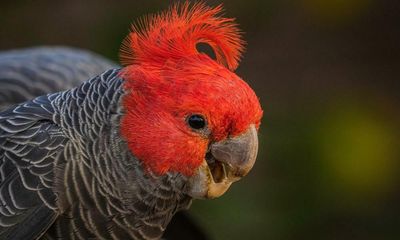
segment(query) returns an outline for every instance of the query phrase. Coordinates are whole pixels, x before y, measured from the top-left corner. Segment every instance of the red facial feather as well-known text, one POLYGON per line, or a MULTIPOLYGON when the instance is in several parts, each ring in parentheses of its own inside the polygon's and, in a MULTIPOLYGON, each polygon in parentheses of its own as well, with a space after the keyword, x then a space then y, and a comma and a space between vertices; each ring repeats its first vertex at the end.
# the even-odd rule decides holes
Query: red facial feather
POLYGON ((191 6, 187 3, 181 5, 175 5, 166 12, 147 19, 140 30, 135 26, 125 41, 121 51, 121 59, 125 67, 121 76, 126 80, 124 86, 127 93, 123 101, 126 112, 121 123, 121 132, 127 141, 130 149, 137 158, 141 160, 146 169, 158 174, 163 174, 168 171, 176 171, 188 176, 192 175, 196 169, 204 160, 208 145, 212 141, 219 141, 242 133, 252 124, 259 126, 262 112, 257 96, 247 84, 231 71, 236 68, 243 48, 239 31, 232 19, 225 18, 218 16, 222 10, 221 6, 210 8, 201 3, 191 6), (200 114, 206 117, 208 128, 207 132, 199 133, 190 128, 185 119, 192 114, 200 114), (210 44, 216 55, 216 61, 195 49, 199 42, 210 44))

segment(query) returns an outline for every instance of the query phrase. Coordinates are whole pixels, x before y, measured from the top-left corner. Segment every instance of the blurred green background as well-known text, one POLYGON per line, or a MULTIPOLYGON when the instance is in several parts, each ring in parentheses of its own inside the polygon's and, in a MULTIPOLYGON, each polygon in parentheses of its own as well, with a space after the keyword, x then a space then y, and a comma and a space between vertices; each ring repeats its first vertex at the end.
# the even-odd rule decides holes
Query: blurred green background
MULTIPOLYGON (((344 239, 383 240, 400 238, 400 110, 400 0, 300 0, 296 1, 274 0, 229 0, 223 1, 206 1, 213 5, 223 2, 228 16, 237 18, 248 42, 247 51, 237 73, 250 83, 260 98, 265 112, 260 135, 260 154, 254 170, 220 199, 208 201, 195 201, 191 211, 213 239, 344 239)), ((139 1, 131 0, 112 1, 108 0, 58 0, 0 1, 0 50, 40 45, 67 45, 89 49, 116 60, 121 41, 127 33, 130 23, 142 15, 165 9, 172 1, 154 0, 139 1)))

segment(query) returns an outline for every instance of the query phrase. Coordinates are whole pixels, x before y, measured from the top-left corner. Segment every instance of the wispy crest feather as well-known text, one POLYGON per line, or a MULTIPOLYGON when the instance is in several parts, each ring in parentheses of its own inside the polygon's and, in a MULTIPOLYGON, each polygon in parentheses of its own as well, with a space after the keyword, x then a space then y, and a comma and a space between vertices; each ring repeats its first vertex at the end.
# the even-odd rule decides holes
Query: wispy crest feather
POLYGON ((242 40, 241 33, 236 24, 233 18, 226 18, 221 16, 223 9, 222 5, 211 7, 207 6, 203 3, 190 4, 186 2, 179 4, 175 4, 166 11, 152 16, 148 16, 132 26, 132 31, 124 41, 121 47, 120 54, 121 64, 125 66, 135 64, 157 66, 163 66, 167 60, 172 60, 179 61, 180 59, 190 57, 194 55, 200 54, 196 48, 196 44, 205 43, 211 46, 216 56, 216 61, 231 70, 236 69, 244 48, 244 41, 242 40))

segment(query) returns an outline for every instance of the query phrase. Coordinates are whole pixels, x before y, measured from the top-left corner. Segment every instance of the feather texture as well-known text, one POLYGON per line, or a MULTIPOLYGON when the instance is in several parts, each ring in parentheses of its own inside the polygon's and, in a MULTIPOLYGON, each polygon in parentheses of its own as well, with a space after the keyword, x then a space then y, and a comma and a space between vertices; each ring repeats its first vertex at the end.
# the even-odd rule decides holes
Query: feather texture
MULTIPOLYGON (((115 66, 116 65, 97 55, 83 50, 64 47, 38 47, 29 49, 11 50, 0 53, 0 83, 3 87, 0 90, 1 107, 5 108, 30 99, 37 95, 65 90, 74 86, 78 86, 85 80, 115 66), (27 91, 19 91, 20 87, 27 91)), ((50 227, 60 211, 55 211, 54 208, 50 208, 40 199, 35 200, 35 193, 25 188, 18 174, 7 173, 16 167, 4 160, 0 172, 3 185, 0 197, 5 202, 10 201, 8 196, 12 196, 18 204, 20 210, 23 207, 20 203, 25 204, 25 208, 18 217, 4 216, 0 215, 0 223, 14 224, 1 227, 0 239, 33 239, 45 233, 45 239, 52 239, 56 236, 62 236, 66 239, 75 237, 74 235, 66 237, 60 232, 73 232, 72 225, 67 218, 63 217, 50 227), (6 181, 11 182, 7 188, 6 181)), ((165 231, 163 239, 186 239, 190 238, 207 239, 204 233, 187 214, 179 212, 175 215, 165 231)), ((49 120, 47 116, 47 120, 41 119, 38 124, 27 132, 24 137, 25 141, 35 141, 38 126, 51 133, 54 138, 62 139, 64 135, 48 128, 49 120)), ((32 119, 22 119, 10 118, 6 120, 11 124, 20 126, 30 123, 32 119)), ((90 189, 90 193, 95 195, 94 199, 98 199, 102 192, 84 186, 84 190, 77 188, 75 191, 84 192, 90 189)), ((55 165, 51 164, 44 168, 30 167, 35 174, 44 173, 55 165)), ((104 216, 107 211, 106 204, 102 201, 96 200, 93 204, 97 205, 104 216)), ((51 110, 53 108, 48 104, 44 104, 41 99, 41 106, 51 110)), ((84 222, 80 218, 74 226, 79 225, 83 226, 84 222)), ((121 230, 113 229, 114 235, 122 234, 121 230)), ((86 230, 84 235, 88 236, 91 233, 86 230)), ((3 207, 3 212, 10 207, 3 207)), ((68 159, 71 157, 63 156, 62 158, 68 159)), ((132 239, 126 235, 124 239, 132 239)), ((82 227, 79 231, 85 231, 82 227)), ((68 215, 73 218, 74 214, 68 215)), ((74 212, 78 214, 79 210, 74 212)))
POLYGON ((50 226, 57 216, 57 195, 53 190, 54 168, 56 160, 60 157, 63 148, 68 140, 63 134, 60 128, 52 120, 54 110, 50 103, 54 95, 40 97, 0 113, 0 199, 1 203, 0 210, 0 239, 30 239, 38 237, 50 226))
POLYGON ((214 51, 216 57, 216 61, 232 70, 236 69, 243 50, 244 41, 242 39, 241 34, 233 18, 226 18, 221 16, 222 10, 222 5, 213 8, 205 5, 204 3, 196 3, 191 6, 187 1, 183 4, 175 4, 166 11, 161 13, 144 18, 135 25, 132 26, 132 31, 125 40, 122 45, 120 55, 121 63, 125 66, 134 64, 145 65, 150 65, 158 67, 162 66, 168 61, 178 61, 181 59, 189 58, 199 54, 196 47, 200 43, 205 43, 211 46, 214 51))
POLYGON ((243 48, 243 42, 233 19, 219 17, 222 7, 210 8, 201 3, 192 5, 186 3, 175 5, 166 12, 150 18, 142 30, 134 29, 123 48, 122 60, 127 66, 122 69, 111 69, 69 90, 40 97, 13 107, 0 114, 0 159, 5 162, 3 183, 5 191, 0 192, 1 201, 0 221, 4 221, 0 232, 6 238, 20 237, 54 239, 159 239, 174 214, 178 211, 189 207, 192 177, 205 158, 208 146, 213 142, 240 135, 252 124, 259 125, 262 113, 257 97, 250 87, 231 71, 236 68, 243 48), (201 114, 207 121, 207 129, 198 133, 188 126, 187 119, 192 114, 201 114), (215 50, 216 61, 195 49, 198 43, 207 43, 215 50), (28 205, 22 215, 17 211, 19 206, 26 207, 13 199, 28 199, 32 206, 28 205), (30 232, 21 228, 29 222, 36 230, 30 232), (10 183, 15 178, 19 185, 10 183))
POLYGON ((86 80, 97 75, 106 70, 116 67, 116 65, 104 58, 91 52, 73 48, 65 47, 38 47, 25 49, 0 52, 0 111, 14 104, 23 102, 48 93, 52 93, 76 87, 86 80))
POLYGON ((27 239, 37 238, 43 234, 45 239, 159 239, 173 215, 177 211, 188 207, 191 200, 185 194, 185 178, 178 173, 170 173, 163 176, 159 176, 143 171, 141 164, 128 149, 126 141, 119 134, 119 123, 124 110, 120 102, 124 93, 118 69, 108 71, 71 90, 39 97, 0 113, 0 152, 1 170, 0 199, 2 204, 0 210, 0 235, 2 239, 15 239, 15 235, 27 239), (25 228, 26 224, 30 224, 33 228, 25 228))

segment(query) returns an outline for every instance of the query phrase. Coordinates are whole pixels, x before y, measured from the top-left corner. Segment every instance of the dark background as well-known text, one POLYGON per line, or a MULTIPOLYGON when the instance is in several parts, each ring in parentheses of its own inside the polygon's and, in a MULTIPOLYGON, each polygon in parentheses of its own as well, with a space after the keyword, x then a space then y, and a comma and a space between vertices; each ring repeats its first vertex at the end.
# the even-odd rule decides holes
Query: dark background
MULTIPOLYGON (((253 87, 260 98, 265 112, 260 135, 260 154, 255 167, 249 176, 233 186, 229 192, 217 200, 195 201, 191 211, 214 239, 328 239, 353 239, 373 240, 400 239, 400 110, 400 0, 300 0, 296 1, 274 0, 227 0, 223 1, 206 1, 213 5, 223 2, 228 16, 237 18, 248 42, 247 51, 237 72, 253 87)), ((85 1, 69 0, 34 0, 28 1, 0 1, 0 50, 40 45, 67 45, 90 49, 116 61, 120 43, 128 31, 130 23, 142 15, 165 9, 171 1, 159 0, 133 1, 90 0, 85 1)))

